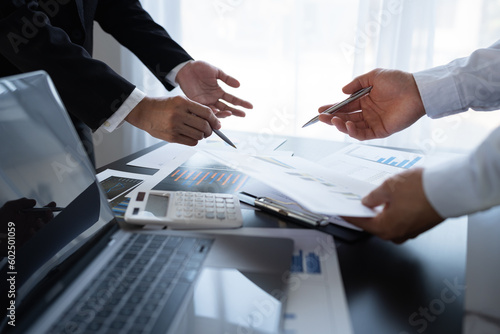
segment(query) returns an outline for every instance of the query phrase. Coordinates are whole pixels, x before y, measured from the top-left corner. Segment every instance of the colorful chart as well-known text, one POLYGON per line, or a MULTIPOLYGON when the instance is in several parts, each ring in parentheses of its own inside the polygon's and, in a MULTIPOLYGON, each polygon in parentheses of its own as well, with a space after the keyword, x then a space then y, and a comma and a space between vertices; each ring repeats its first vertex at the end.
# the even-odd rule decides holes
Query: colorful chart
POLYGON ((290 268, 291 273, 302 273, 317 274, 321 274, 321 268, 319 256, 313 252, 309 252, 306 254, 304 254, 303 250, 300 250, 294 254, 293 253, 292 259, 291 270, 290 268))
POLYGON ((249 176, 226 166, 204 156, 200 157, 196 155, 177 168, 168 176, 153 188, 156 190, 183 191, 213 192, 214 193, 236 193, 250 180, 249 176))
POLYGON ((397 152, 398 156, 394 155, 393 156, 394 150, 386 150, 379 148, 357 147, 345 154, 366 160, 372 161, 378 163, 388 165, 405 169, 408 169, 420 161, 423 157, 422 155, 414 154, 409 152, 401 151, 397 152))

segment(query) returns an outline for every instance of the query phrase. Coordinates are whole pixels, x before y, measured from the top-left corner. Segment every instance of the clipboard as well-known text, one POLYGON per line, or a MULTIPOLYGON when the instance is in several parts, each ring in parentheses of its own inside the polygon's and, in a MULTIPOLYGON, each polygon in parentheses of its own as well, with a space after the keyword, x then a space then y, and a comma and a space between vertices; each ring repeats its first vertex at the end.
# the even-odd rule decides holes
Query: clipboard
POLYGON ((320 214, 318 214, 302 209, 298 204, 294 203, 297 208, 293 208, 290 204, 286 205, 268 197, 262 197, 256 196, 245 191, 243 191, 238 193, 238 197, 242 202, 282 219, 287 222, 295 223, 304 227, 316 229, 348 242, 354 242, 370 235, 364 231, 354 230, 341 226, 330 223, 330 217, 320 214))

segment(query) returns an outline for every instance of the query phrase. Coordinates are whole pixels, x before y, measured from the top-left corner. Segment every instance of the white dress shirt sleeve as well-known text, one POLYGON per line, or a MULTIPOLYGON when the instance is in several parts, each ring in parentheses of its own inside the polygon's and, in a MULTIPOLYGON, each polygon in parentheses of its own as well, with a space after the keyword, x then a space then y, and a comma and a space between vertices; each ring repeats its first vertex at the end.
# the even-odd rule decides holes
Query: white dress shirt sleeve
POLYGON ((167 74, 166 79, 172 86, 177 86, 178 84, 176 80, 177 75, 180 70, 187 64, 193 61, 191 60, 181 63, 175 67, 167 74))
POLYGON ((114 114, 103 123, 99 129, 101 129, 106 131, 111 132, 118 128, 123 124, 126 117, 137 105, 146 95, 136 87, 131 94, 127 98, 114 114))
MULTIPOLYGON (((427 115, 432 118, 437 118, 471 109, 484 111, 500 109, 500 40, 488 48, 477 50, 468 57, 455 60, 449 64, 413 74, 420 93, 427 115)), ((443 218, 455 217, 483 210, 500 204, 500 128, 496 128, 478 148, 469 155, 457 160, 437 166, 425 169, 423 175, 423 184, 425 193, 431 204, 443 218)))
POLYGON ((437 118, 465 111, 469 108, 480 111, 494 110, 500 108, 500 40, 488 48, 479 49, 472 53, 469 57, 457 59, 448 64, 419 72, 413 74, 419 90, 427 115, 432 118, 437 118))
MULTIPOLYGON (((137 105, 146 95, 141 91, 137 88, 136 87, 132 93, 129 96, 114 114, 103 123, 99 129, 102 129, 108 132, 111 132, 118 128, 123 124, 126 117, 137 105)), ((166 79, 172 86, 177 86, 176 78, 178 73, 185 65, 192 61, 187 61, 178 65, 167 74, 166 79)))
POLYGON ((471 154, 459 159, 452 160, 447 163, 424 169, 423 176, 423 185, 426 196, 431 204, 443 218, 456 217, 487 209, 500 204, 500 127, 494 130, 471 154))

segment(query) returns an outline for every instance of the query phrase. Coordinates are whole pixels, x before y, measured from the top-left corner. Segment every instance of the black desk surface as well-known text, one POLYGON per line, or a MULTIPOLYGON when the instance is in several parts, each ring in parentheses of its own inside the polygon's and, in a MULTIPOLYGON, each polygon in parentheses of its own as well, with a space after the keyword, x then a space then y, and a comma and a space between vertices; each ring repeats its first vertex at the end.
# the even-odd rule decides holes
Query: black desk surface
MULTIPOLYGON (((355 334, 392 333, 396 334, 429 333, 461 333, 464 310, 467 224, 466 218, 446 221, 416 238, 401 245, 397 245, 371 236, 349 243, 336 239, 338 256, 355 334)), ((293 151, 295 155, 314 161, 345 146, 344 143, 321 140, 287 137, 287 141, 277 150, 293 151)), ((264 213, 251 210, 244 210, 244 226, 263 227, 281 227, 300 228, 292 224, 285 224, 277 219, 264 213)), ((100 172, 106 168, 142 174, 154 174, 156 170, 127 166, 126 163, 163 145, 159 143, 99 169, 100 172)))

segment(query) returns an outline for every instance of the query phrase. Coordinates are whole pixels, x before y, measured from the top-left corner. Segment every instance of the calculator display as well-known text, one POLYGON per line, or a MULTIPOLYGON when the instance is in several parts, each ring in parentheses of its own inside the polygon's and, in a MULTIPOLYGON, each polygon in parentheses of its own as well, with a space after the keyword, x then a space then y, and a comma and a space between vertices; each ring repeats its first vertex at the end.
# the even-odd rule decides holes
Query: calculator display
POLYGON ((150 194, 148 197, 147 203, 146 204, 145 211, 150 213, 156 217, 166 217, 167 215, 168 206, 169 202, 169 197, 167 196, 162 196, 154 194, 150 194))

